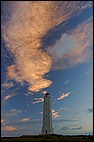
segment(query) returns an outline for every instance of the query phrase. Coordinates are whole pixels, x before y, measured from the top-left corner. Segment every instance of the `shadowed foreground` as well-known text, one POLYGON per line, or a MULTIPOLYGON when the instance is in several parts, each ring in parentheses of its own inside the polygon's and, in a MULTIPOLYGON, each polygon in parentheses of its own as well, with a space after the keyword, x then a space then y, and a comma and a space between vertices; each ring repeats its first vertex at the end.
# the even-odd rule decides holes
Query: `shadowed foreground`
POLYGON ((26 142, 31 141, 62 141, 62 142, 66 141, 69 142, 67 141, 80 142, 92 142, 93 140, 93 136, 89 135, 88 136, 86 135, 69 136, 69 135, 66 136, 53 134, 51 135, 33 135, 35 136, 31 135, 33 136, 28 136, 14 137, 3 137, 2 136, 1 141, 28 141, 26 142))

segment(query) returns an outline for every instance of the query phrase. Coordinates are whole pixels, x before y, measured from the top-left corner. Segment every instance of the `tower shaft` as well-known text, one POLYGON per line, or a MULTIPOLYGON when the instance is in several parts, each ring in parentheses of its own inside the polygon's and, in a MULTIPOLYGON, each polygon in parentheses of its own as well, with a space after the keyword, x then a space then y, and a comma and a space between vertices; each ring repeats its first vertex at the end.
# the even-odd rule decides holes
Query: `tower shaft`
MULTIPOLYGON (((43 121, 42 134, 52 134, 53 133, 52 122, 52 115, 51 108, 50 97, 51 99, 50 95, 46 95, 45 93, 43 108, 43 121)), ((47 94, 48 94, 48 93, 47 92, 47 94)))

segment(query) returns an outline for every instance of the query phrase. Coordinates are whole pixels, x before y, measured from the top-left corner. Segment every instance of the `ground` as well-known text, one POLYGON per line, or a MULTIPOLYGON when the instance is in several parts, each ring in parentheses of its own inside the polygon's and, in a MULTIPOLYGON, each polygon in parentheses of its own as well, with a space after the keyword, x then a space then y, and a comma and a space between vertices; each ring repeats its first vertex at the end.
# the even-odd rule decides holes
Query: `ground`
POLYGON ((60 141, 65 142, 63 141, 67 142, 65 141, 69 142, 71 141, 74 142, 93 142, 93 136, 89 135, 88 136, 86 135, 69 136, 66 136, 53 134, 51 135, 40 135, 28 136, 14 137, 6 137, 8 138, 5 137, 1 138, 1 141, 28 141, 26 142, 31 141, 60 141))

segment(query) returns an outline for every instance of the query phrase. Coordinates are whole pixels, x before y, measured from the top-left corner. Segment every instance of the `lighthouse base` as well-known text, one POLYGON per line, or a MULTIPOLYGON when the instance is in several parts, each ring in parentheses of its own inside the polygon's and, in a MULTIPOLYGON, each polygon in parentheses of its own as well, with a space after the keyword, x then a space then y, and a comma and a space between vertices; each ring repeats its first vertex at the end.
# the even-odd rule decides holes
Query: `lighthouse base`
POLYGON ((53 134, 53 128, 48 129, 44 129, 42 126, 42 129, 41 134, 45 135, 49 134, 53 134))

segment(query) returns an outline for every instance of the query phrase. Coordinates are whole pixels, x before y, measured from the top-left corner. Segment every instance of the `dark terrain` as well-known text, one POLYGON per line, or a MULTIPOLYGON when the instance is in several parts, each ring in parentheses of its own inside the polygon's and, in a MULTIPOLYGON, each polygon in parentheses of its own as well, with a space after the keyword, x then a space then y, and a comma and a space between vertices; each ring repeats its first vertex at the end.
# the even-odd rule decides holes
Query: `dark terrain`
POLYGON ((25 135, 18 137, 3 137, 2 136, 1 141, 27 141, 25 142, 32 141, 30 142, 35 141, 57 141, 68 142, 72 141, 73 142, 93 142, 93 135, 76 135, 72 136, 68 135, 65 136, 61 135, 54 134, 50 135, 37 135, 25 136, 25 135))

